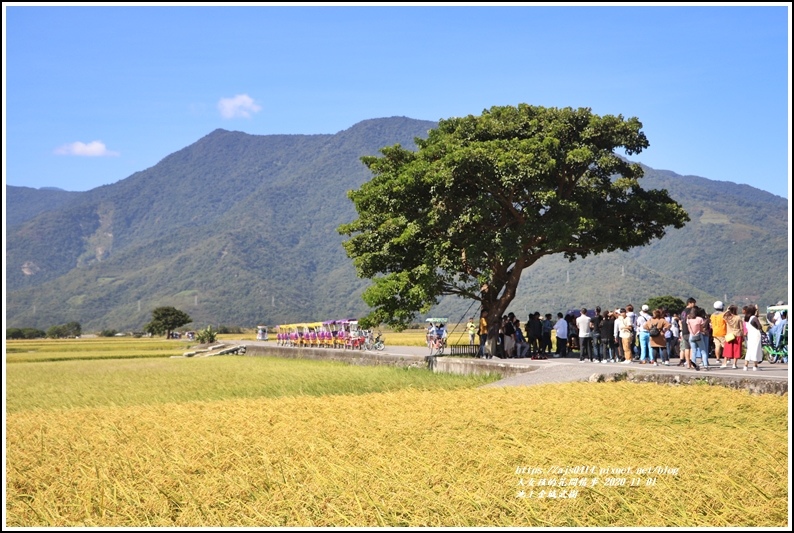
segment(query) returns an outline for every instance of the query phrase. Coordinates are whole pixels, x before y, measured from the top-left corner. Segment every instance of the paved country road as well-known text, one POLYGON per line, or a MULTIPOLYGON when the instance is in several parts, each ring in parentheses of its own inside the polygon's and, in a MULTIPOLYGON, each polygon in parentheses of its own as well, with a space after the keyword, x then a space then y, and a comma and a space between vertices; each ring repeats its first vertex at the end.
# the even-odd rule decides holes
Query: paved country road
MULTIPOLYGON (((743 371, 744 360, 738 360, 736 371, 730 368, 721 369, 714 359, 710 360, 711 366, 708 371, 702 370, 698 371, 677 366, 679 359, 670 360, 670 366, 656 366, 634 362, 630 364, 579 362, 578 355, 565 358, 552 358, 544 360, 520 359, 475 359, 484 364, 490 363, 500 366, 531 366, 531 371, 508 376, 485 387, 510 386, 523 386, 550 383, 557 383, 588 380, 593 374, 611 375, 620 374, 627 371, 679 375, 683 378, 703 377, 789 381, 789 365, 780 363, 772 364, 766 362, 760 363, 758 371, 743 371)), ((372 352, 396 355, 417 356, 426 356, 430 353, 427 347, 407 346, 387 346, 382 352, 372 352)), ((274 341, 240 341, 240 343, 262 346, 276 346, 274 341)), ((460 358, 471 362, 473 358, 460 358)), ((449 356, 442 356, 446 359, 456 359, 449 356)))
MULTIPOLYGON (((689 369, 677 366, 679 359, 670 360, 670 366, 656 366, 634 362, 630 364, 579 362, 578 356, 563 358, 552 358, 544 360, 518 359, 498 359, 486 360, 508 365, 512 364, 531 365, 538 369, 508 377, 486 386, 518 386, 588 380, 593 374, 618 374, 631 371, 665 374, 677 374, 688 377, 721 377, 759 379, 768 379, 789 381, 789 365, 780 363, 772 364, 766 362, 760 363, 758 371, 743 371, 744 360, 738 360, 736 371, 730 368, 721 369, 714 359, 710 359, 711 365, 709 371, 689 369)), ((400 355, 428 355, 428 349, 424 347, 386 346, 385 352, 400 355)))

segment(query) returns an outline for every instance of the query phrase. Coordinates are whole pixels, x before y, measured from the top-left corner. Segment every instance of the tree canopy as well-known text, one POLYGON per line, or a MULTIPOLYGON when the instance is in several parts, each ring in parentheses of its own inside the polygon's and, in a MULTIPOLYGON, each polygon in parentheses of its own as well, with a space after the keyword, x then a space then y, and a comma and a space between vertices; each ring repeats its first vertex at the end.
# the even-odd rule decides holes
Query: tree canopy
POLYGON ((192 322, 192 318, 184 312, 173 307, 157 307, 152 312, 152 320, 144 326, 144 330, 149 333, 155 335, 159 335, 165 333, 167 338, 171 338, 171 332, 182 326, 192 322))
POLYGON ((78 322, 73 321, 65 324, 49 327, 46 333, 47 337, 52 338, 60 338, 79 337, 82 331, 81 324, 78 322))
POLYGON ((647 303, 651 310, 658 309, 665 309, 672 313, 679 313, 686 307, 686 303, 680 298, 670 295, 665 295, 647 299, 647 303))
POLYGON ((682 227, 690 217, 664 190, 644 190, 639 183, 644 170, 615 152, 619 149, 631 156, 650 146, 638 119, 611 115, 597 116, 587 108, 548 108, 521 104, 487 109, 481 115, 441 120, 426 139, 416 139, 416 153, 397 145, 380 149, 381 155, 361 158, 374 176, 359 189, 348 192, 359 218, 338 228, 340 233, 351 237, 343 244, 360 277, 374 279, 362 296, 373 309, 365 321, 405 327, 418 312, 426 312, 442 296, 451 294, 479 301, 489 315, 489 329, 494 333, 498 320, 515 296, 522 271, 545 255, 562 254, 571 261, 593 254, 629 249, 663 237, 667 226, 682 227))

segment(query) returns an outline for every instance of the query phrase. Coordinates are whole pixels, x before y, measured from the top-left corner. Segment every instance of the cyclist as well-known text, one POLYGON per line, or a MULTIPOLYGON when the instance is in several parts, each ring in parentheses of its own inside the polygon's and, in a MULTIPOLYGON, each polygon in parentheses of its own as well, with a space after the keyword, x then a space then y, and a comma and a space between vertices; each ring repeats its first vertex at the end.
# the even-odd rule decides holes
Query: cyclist
POLYGON ((446 328, 443 323, 438 323, 433 326, 431 322, 431 326, 429 332, 429 338, 433 348, 437 350, 441 348, 445 345, 447 334, 446 328))

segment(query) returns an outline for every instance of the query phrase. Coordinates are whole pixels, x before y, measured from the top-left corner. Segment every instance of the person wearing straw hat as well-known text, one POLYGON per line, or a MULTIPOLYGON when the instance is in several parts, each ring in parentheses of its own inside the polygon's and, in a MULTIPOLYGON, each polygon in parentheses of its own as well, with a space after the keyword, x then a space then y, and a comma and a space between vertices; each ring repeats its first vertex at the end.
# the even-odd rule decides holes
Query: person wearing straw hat
POLYGON ((477 329, 477 327, 474 322, 474 317, 471 317, 466 325, 466 329, 468 333, 469 337, 469 345, 472 346, 474 345, 475 336, 477 329))
POLYGON ((624 359, 621 364, 628 364, 632 363, 632 357, 633 357, 631 345, 632 333, 633 326, 625 308, 618 309, 619 315, 615 322, 615 327, 618 332, 618 338, 615 340, 620 340, 622 347, 624 359))

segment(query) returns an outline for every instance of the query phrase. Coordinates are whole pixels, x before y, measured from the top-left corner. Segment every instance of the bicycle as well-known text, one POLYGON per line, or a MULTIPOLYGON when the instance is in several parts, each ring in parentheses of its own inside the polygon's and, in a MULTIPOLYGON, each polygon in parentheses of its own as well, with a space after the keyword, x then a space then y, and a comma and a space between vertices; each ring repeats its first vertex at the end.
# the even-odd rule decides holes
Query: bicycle
POLYGON ((380 351, 384 350, 385 346, 385 344, 382 338, 382 333, 379 331, 374 339, 372 343, 372 347, 376 350, 380 351))
POLYGON ((363 348, 368 351, 376 350, 381 351, 386 347, 383 341, 381 331, 374 337, 372 331, 366 331, 364 334, 363 348))
POLYGON ((430 356, 442 356, 446 347, 446 338, 437 336, 430 335, 428 340, 428 344, 430 351, 430 356))
POLYGON ((788 363, 788 339, 787 324, 775 343, 773 334, 771 334, 762 332, 761 337, 762 341, 763 359, 772 364, 779 362, 786 364, 788 363))

